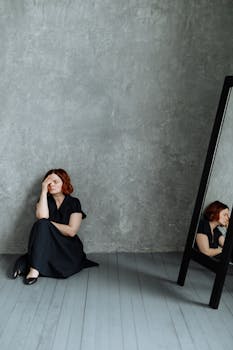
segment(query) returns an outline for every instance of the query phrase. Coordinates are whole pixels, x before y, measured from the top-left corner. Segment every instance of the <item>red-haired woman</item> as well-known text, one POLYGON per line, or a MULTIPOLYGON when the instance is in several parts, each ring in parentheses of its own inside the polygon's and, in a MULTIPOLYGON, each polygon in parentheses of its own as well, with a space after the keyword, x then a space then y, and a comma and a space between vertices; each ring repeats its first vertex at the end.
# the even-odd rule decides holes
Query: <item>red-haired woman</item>
POLYGON ((218 201, 215 201, 207 206, 206 210, 205 208, 203 219, 200 220, 197 232, 196 239, 196 244, 200 252, 211 257, 216 256, 222 252, 222 248, 224 244, 224 236, 218 228, 218 226, 227 227, 229 222, 229 210, 228 206, 218 201))
POLYGON ((83 249, 83 245, 77 234, 82 221, 86 216, 81 207, 79 199, 70 195, 73 191, 73 187, 70 181, 70 177, 64 169, 52 169, 47 172, 43 180, 40 197, 36 207, 36 216, 37 220, 31 230, 28 247, 28 253, 20 257, 16 262, 13 271, 13 279, 20 275, 25 275, 25 284, 32 284, 36 282, 39 275, 43 276, 59 278, 65 278, 87 267, 98 266, 98 264, 87 259, 83 249))

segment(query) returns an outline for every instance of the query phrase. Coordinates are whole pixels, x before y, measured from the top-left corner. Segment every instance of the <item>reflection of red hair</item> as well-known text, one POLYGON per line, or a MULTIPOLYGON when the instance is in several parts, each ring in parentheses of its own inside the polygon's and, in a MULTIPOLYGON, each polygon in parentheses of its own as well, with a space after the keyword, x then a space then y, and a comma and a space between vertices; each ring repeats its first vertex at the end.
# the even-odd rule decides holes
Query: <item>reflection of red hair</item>
POLYGON ((73 186, 72 186, 70 178, 66 171, 63 169, 52 169, 48 171, 44 177, 44 179, 43 180, 51 174, 53 174, 53 173, 60 177, 63 183, 62 188, 62 192, 67 195, 72 193, 73 191, 73 186))
POLYGON ((229 209, 228 206, 218 201, 215 201, 208 205, 204 212, 204 214, 205 218, 209 221, 218 221, 219 219, 219 214, 222 210, 227 209, 229 209))

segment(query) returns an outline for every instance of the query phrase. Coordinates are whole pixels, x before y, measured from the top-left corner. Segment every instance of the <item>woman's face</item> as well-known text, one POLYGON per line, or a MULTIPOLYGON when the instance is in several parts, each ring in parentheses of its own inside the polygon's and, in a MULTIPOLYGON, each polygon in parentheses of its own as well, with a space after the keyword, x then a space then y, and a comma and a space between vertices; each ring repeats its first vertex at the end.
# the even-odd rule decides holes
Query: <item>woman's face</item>
POLYGON ((54 174, 49 175, 50 183, 48 186, 48 192, 53 195, 56 194, 62 193, 62 187, 63 183, 60 177, 57 175, 53 173, 54 174))
POLYGON ((223 209, 225 210, 221 210, 219 214, 219 219, 218 221, 220 226, 227 226, 229 222, 229 209, 223 209))

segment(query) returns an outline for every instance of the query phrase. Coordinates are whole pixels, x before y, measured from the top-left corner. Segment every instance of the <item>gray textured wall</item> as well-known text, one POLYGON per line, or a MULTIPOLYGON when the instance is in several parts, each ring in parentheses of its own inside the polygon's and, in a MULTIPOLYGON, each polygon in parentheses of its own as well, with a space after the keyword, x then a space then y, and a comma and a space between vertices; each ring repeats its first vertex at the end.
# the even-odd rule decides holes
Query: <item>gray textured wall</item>
POLYGON ((0 70, 1 166, 1 200, 0 253, 20 252, 25 250, 30 226, 34 220, 33 207, 38 196, 41 178, 50 167, 64 167, 70 174, 76 189, 75 193, 80 199, 89 217, 83 223, 80 233, 88 252, 121 250, 132 251, 152 251, 181 250, 184 244, 203 165, 224 76, 232 73, 232 58, 233 2, 229 0, 190 1, 182 0, 59 0, 0 0, 0 70))

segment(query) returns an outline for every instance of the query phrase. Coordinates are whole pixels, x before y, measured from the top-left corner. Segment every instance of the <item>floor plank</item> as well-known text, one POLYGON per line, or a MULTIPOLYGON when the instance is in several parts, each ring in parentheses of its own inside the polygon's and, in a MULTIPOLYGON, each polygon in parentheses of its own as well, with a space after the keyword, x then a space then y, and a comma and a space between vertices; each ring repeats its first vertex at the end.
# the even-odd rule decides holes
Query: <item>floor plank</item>
POLYGON ((114 253, 110 254, 92 254, 92 259, 101 263, 98 268, 86 269, 67 279, 40 278, 34 286, 25 286, 20 276, 15 280, 9 279, 8 274, 16 257, 11 255, 0 255, 0 349, 35 350, 146 350, 156 349, 163 350, 173 349, 182 350, 231 350, 233 341, 233 267, 227 276, 221 300, 219 310, 213 310, 208 306, 214 275, 198 264, 191 262, 184 287, 178 286, 176 282, 178 275, 182 254, 176 253, 155 253, 151 254, 125 253, 114 253))

